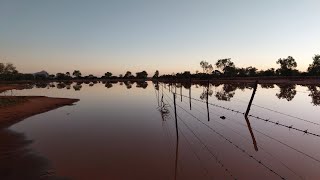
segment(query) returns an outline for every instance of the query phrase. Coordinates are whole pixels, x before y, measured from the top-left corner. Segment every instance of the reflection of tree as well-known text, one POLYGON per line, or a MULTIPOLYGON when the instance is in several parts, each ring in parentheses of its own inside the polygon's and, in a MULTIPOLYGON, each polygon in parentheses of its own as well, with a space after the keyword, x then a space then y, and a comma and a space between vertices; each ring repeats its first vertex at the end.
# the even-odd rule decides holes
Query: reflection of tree
POLYGON ((62 89, 66 87, 66 84, 64 83, 58 83, 57 86, 58 89, 62 89))
POLYGON ((261 87, 267 89, 271 88, 272 90, 274 88, 274 84, 261 84, 261 87))
POLYGON ((235 95, 235 91, 237 88, 237 87, 231 84, 224 84, 222 90, 216 93, 216 95, 215 95, 218 100, 226 101, 230 101, 233 96, 235 95))
POLYGON ((276 96, 280 99, 287 99, 285 100, 290 101, 295 97, 296 93, 296 89, 295 91, 296 85, 290 84, 291 85, 285 84, 277 84, 277 85, 280 89, 280 93, 277 93, 276 96))
POLYGON ((48 84, 46 83, 37 83, 35 84, 36 88, 47 88, 48 84))
POLYGON ((112 83, 107 81, 105 84, 105 87, 110 88, 114 87, 113 86, 113 84, 112 83))
POLYGON ((145 81, 137 81, 136 83, 137 85, 136 86, 137 88, 141 88, 146 89, 148 85, 149 84, 145 81))
POLYGON ((82 87, 82 85, 79 85, 77 84, 73 86, 73 89, 76 91, 80 91, 82 87))
POLYGON ((320 105, 320 90, 317 89, 317 86, 311 85, 313 86, 308 86, 308 88, 310 92, 309 96, 311 96, 312 100, 312 104, 316 106, 320 105))
POLYGON ((125 84, 127 89, 131 89, 132 87, 132 82, 130 81, 125 81, 124 84, 125 84))
POLYGON ((158 108, 158 109, 161 114, 162 120, 165 121, 167 120, 165 119, 169 119, 170 112, 168 108, 169 106, 169 105, 164 103, 163 98, 163 94, 161 100, 159 107, 158 108))
POLYGON ((213 90, 211 90, 211 86, 210 85, 209 90, 208 88, 204 88, 202 93, 200 95, 200 99, 205 100, 203 99, 207 99, 207 98, 212 96, 213 94, 213 90), (208 90, 208 92, 206 91, 208 90))
POLYGON ((154 86, 157 91, 159 91, 159 83, 158 82, 154 82, 154 86))
POLYGON ((50 83, 49 86, 49 87, 53 88, 56 87, 54 83, 50 83))

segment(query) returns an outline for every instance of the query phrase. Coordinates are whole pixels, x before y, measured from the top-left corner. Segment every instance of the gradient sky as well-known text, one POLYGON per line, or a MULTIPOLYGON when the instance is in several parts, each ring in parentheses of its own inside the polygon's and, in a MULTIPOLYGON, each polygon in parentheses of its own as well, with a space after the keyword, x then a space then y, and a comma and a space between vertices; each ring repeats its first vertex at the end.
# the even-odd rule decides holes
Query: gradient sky
POLYGON ((193 72, 199 69, 199 61, 206 60, 213 64, 220 58, 232 58, 236 65, 241 67, 252 66, 263 69, 271 67, 278 67, 275 60, 291 55, 297 60, 299 70, 305 70, 312 61, 313 56, 320 53, 320 0, 171 0, 46 0, 0 0, 0 56, 1 62, 13 62, 21 72, 36 72, 44 69, 50 73, 64 72, 79 69, 85 74, 91 73, 98 75, 110 71, 117 75, 128 70, 133 72, 147 70, 151 76, 157 68, 161 74, 189 70, 193 72))

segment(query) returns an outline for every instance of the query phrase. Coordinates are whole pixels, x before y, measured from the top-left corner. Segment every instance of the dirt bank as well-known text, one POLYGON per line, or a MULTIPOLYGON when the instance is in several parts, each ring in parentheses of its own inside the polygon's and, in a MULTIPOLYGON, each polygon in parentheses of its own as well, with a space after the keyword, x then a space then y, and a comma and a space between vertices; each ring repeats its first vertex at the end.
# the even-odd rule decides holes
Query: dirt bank
POLYGON ((24 89, 25 87, 25 85, 19 84, 0 84, 0 93, 8 90, 19 89, 24 89))
POLYGON ((80 100, 76 99, 58 98, 53 98, 41 96, 0 96, 0 128, 5 127, 7 127, 13 124, 31 116, 49 111, 63 106, 70 105, 80 100))

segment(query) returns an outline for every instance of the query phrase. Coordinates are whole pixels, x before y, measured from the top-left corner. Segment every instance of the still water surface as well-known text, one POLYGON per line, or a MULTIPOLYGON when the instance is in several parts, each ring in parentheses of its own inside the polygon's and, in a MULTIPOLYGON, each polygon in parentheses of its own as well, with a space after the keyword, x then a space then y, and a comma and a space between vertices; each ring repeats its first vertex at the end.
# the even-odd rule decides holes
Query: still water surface
POLYGON ((73 106, 63 107, 46 113, 34 116, 14 125, 8 129, 14 132, 24 134, 27 140, 32 140, 28 147, 38 155, 48 160, 55 175, 72 179, 177 179, 183 180, 188 179, 320 179, 320 124, 319 87, 293 86, 280 85, 268 86, 258 86, 248 118, 243 117, 253 91, 252 86, 223 84, 208 87, 197 85, 187 86, 163 84, 156 85, 151 82, 147 82, 143 84, 103 83, 78 85, 74 83, 69 86, 54 84, 50 87, 40 88, 40 86, 29 89, 12 91, 16 95, 41 95, 53 97, 77 98, 81 100, 73 106), (176 102, 174 106, 174 97, 176 102))

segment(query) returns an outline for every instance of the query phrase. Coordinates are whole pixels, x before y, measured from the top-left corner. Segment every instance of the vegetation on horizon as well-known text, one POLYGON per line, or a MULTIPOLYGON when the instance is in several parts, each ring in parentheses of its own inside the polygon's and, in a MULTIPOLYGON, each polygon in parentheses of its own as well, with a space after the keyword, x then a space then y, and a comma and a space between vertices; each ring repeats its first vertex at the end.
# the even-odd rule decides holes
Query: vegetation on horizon
MULTIPOLYGON (((190 71, 187 71, 180 73, 165 75, 160 76, 158 69, 154 74, 151 79, 205 79, 225 77, 269 77, 276 76, 280 77, 297 76, 320 76, 320 55, 315 55, 313 58, 313 62, 309 66, 306 72, 301 72, 297 70, 297 64, 294 58, 290 56, 286 58, 280 58, 275 62, 281 66, 277 69, 272 68, 265 70, 259 70, 256 68, 251 66, 244 68, 238 68, 231 60, 231 58, 219 59, 215 64, 215 71, 213 65, 206 61, 200 61, 200 67, 202 68, 202 72, 197 71, 195 74, 191 74, 190 71)), ((115 76, 110 72, 106 72, 104 76, 100 77, 97 77, 91 74, 87 76, 82 76, 81 70, 74 70, 71 76, 71 72, 61 73, 57 73, 56 75, 43 73, 28 74, 20 73, 17 71, 13 64, 9 63, 5 64, 0 62, 0 80, 60 80, 83 79, 147 79, 149 74, 145 71, 137 72, 135 77, 130 70, 126 72, 124 76, 121 73, 119 76, 115 76)))

